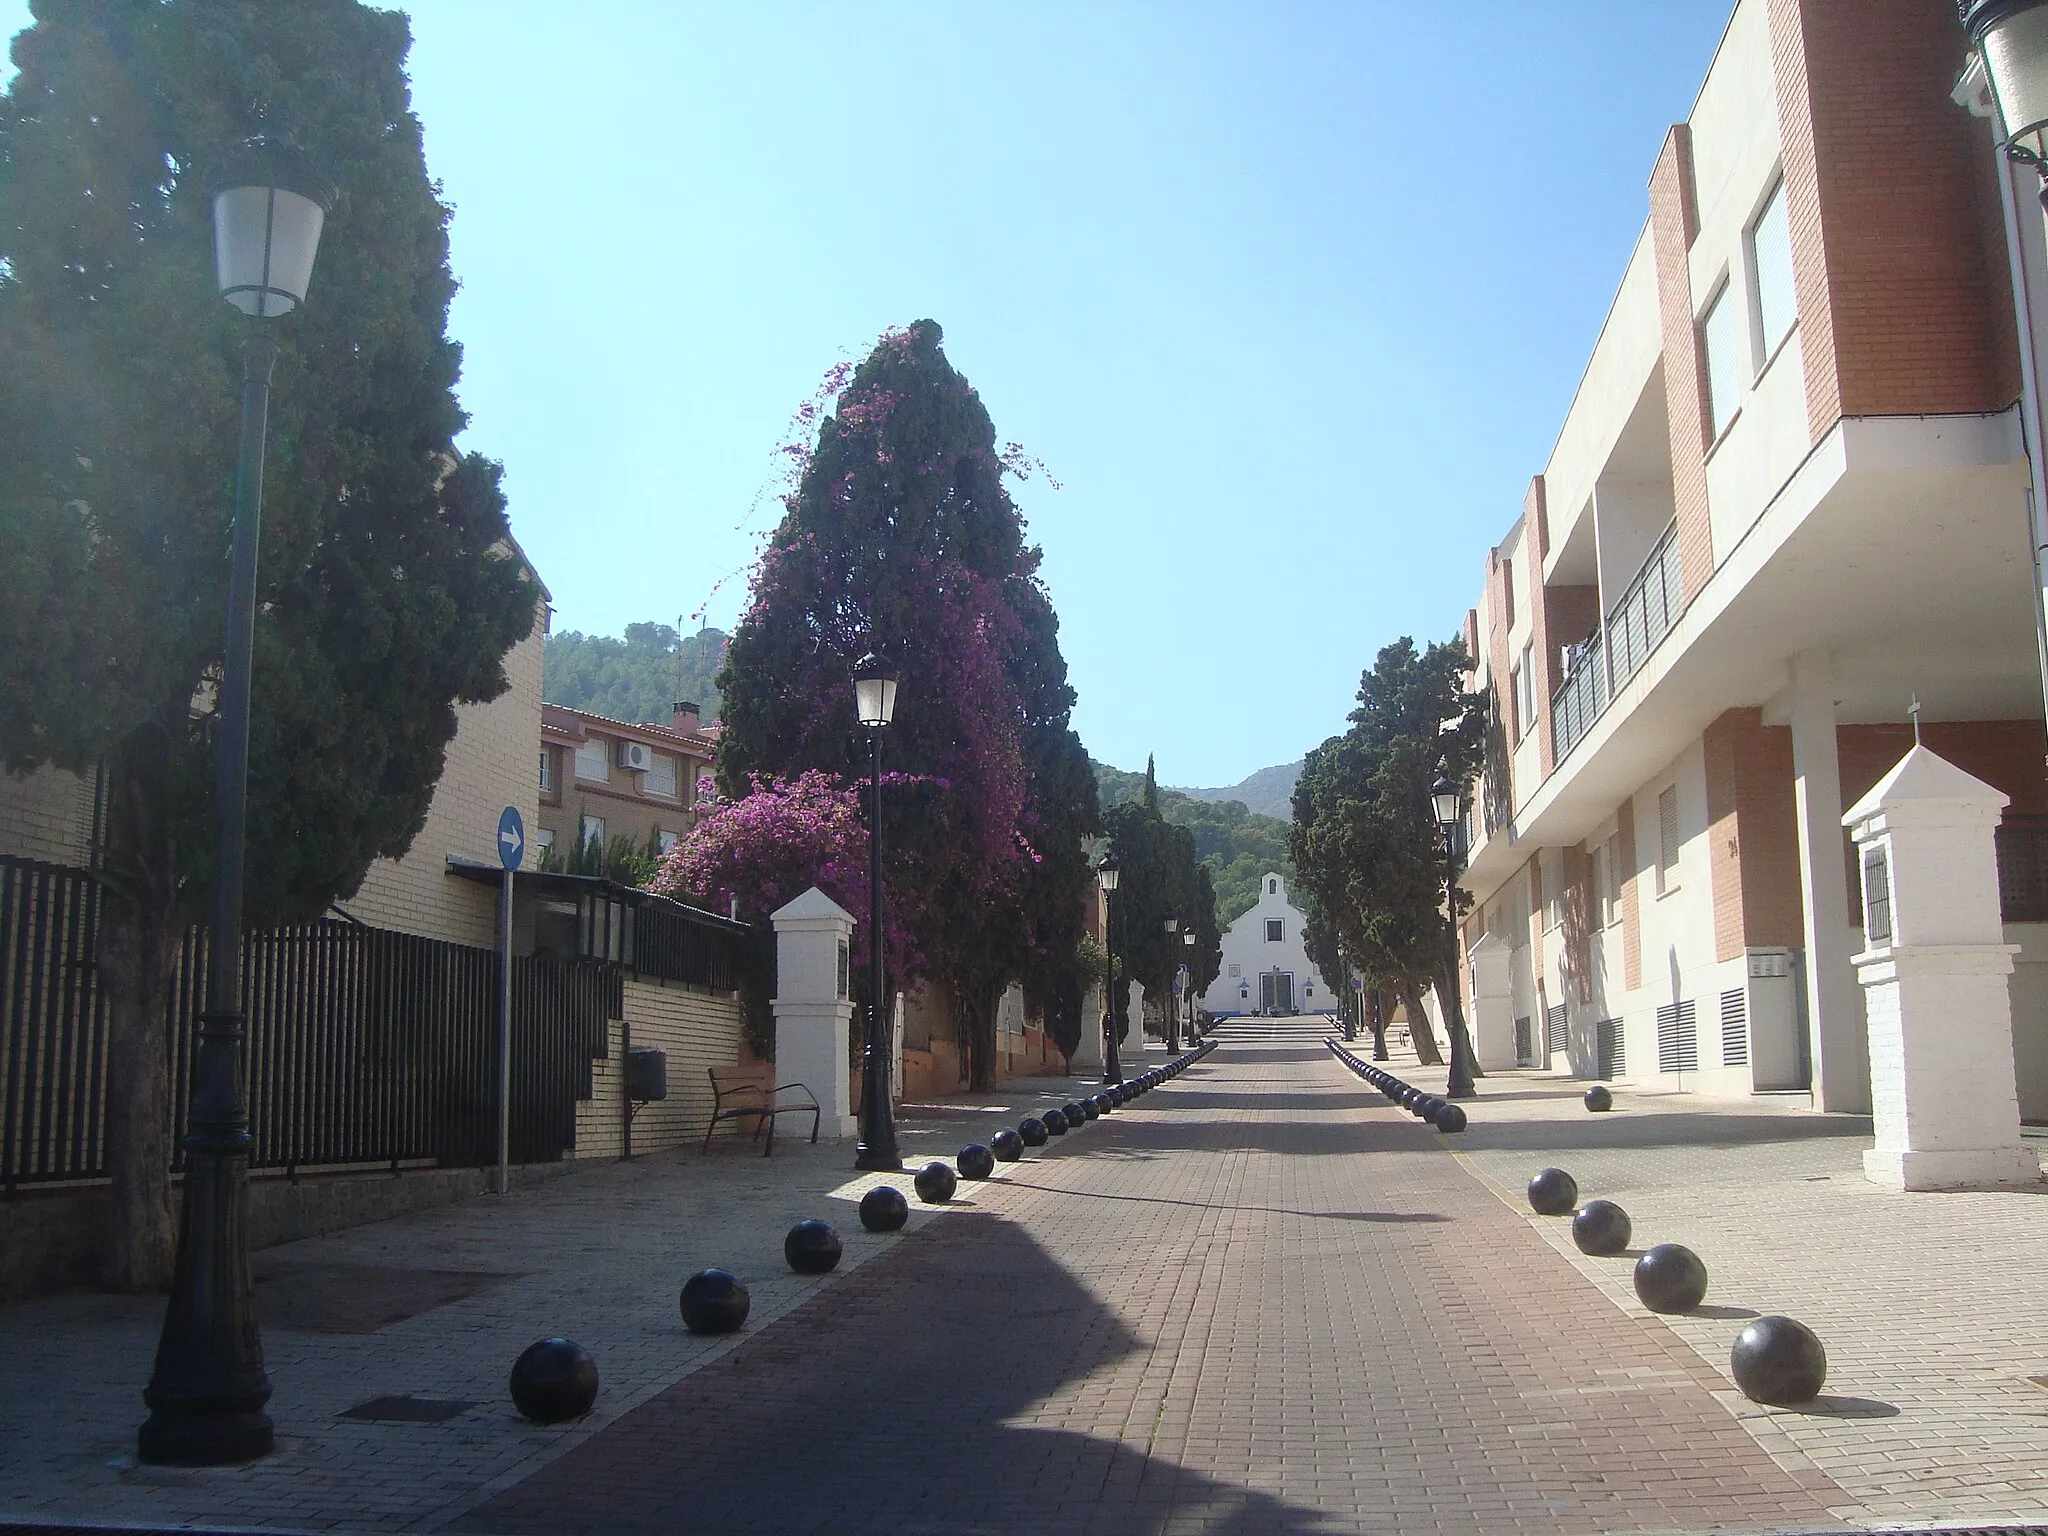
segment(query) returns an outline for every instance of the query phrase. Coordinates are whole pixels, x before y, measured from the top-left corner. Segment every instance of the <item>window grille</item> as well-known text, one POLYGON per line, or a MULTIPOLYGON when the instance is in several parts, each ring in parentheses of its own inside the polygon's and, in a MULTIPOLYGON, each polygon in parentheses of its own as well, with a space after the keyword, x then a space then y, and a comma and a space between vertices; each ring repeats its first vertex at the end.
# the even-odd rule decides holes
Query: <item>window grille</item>
POLYGON ((1676 887, 1680 845, 1676 786, 1662 790, 1658 798, 1659 853, 1657 873, 1657 890, 1659 896, 1676 887))
POLYGON ((1283 942, 1283 920, 1277 919, 1268 919, 1266 923, 1266 942, 1283 942))
POLYGON ((1659 1072, 1698 1071, 1697 1027, 1694 1003, 1690 999, 1674 1003, 1660 1006, 1657 1011, 1657 1028, 1659 1072))
POLYGON ((1749 1063, 1749 1047, 1747 1026, 1746 991, 1739 988, 1722 992, 1720 999, 1721 1035, 1721 1062, 1723 1066, 1743 1066, 1749 1063))
POLYGON ((1596 1075, 1603 1079, 1612 1079, 1626 1072, 1625 1049, 1625 1036, 1622 1019, 1608 1018, 1597 1021, 1595 1028, 1596 1050, 1596 1075))
POLYGON ((1865 902, 1865 932, 1867 945, 1872 948, 1891 943, 1892 927, 1887 858, 1882 846, 1866 849, 1863 859, 1863 882, 1865 902))
POLYGON ((1545 1048, 1547 1053, 1554 1054, 1566 1052, 1569 1047, 1567 1005, 1563 1002, 1550 1006, 1545 1013, 1545 1048))

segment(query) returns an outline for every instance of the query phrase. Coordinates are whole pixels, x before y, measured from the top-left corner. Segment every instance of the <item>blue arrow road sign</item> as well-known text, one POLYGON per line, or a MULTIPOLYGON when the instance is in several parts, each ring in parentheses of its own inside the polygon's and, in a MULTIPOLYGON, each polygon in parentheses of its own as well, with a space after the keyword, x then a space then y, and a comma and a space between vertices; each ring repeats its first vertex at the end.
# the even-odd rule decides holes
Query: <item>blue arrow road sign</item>
POLYGON ((498 841, 501 863, 506 870, 516 870, 522 861, 525 839, 522 817, 516 807, 508 806, 502 811, 498 827, 498 841))

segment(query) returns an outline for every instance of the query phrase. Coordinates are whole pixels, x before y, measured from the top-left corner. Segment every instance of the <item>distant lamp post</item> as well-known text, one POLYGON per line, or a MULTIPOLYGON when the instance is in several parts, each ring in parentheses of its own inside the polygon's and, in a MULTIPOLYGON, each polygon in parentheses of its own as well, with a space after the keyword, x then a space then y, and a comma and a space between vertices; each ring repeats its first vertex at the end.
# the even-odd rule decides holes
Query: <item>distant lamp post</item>
MULTIPOLYGON (((1958 0, 1958 7, 1976 58, 1954 97, 1981 113, 1981 99, 1971 80, 1979 63, 1990 95, 1994 129, 2009 159, 2032 167, 2042 180, 2041 203, 2048 209, 2048 0, 1958 0)), ((2043 442, 2042 398, 2034 310, 2047 274, 2028 271, 2027 248, 2010 178, 2001 166, 1998 177, 2020 348, 2023 431, 2033 477, 2029 521, 2034 563, 2034 616, 2044 698, 2048 700, 2048 569, 2044 569, 2041 551, 2048 546, 2048 445, 2043 442)))
POLYGON ((1455 900, 1457 869, 1457 830, 1461 817, 1461 791, 1441 773, 1432 788, 1432 808, 1443 842, 1446 912, 1449 923, 1449 950, 1444 1003, 1451 1062, 1445 1096, 1454 1099, 1472 1098, 1476 1093, 1466 1044, 1461 1001, 1457 988, 1455 900))
MULTIPOLYGON (((268 393, 278 347, 261 328, 243 341, 244 376, 221 690, 216 718, 215 845, 208 952, 207 992, 194 1051, 185 1148, 185 1177, 173 1283, 145 1401, 152 1413, 139 1432, 138 1455, 144 1463, 200 1466, 242 1463, 270 1453, 275 1435, 265 1408, 271 1393, 250 1292, 246 1184, 251 1145, 243 1086, 241 973, 251 666, 268 393)), ((230 304, 261 322, 288 315, 304 301, 325 217, 338 193, 295 146, 280 138, 260 134, 235 147, 212 193, 218 289, 230 304)))
POLYGON ((1106 856, 1096 867, 1098 883, 1105 896, 1104 929, 1106 961, 1104 1024, 1104 1084, 1119 1084, 1123 1081, 1118 1054, 1118 1010, 1116 1006, 1113 919, 1114 904, 1110 899, 1117 890, 1120 878, 1120 863, 1112 856, 1106 856))
MULTIPOLYGON (((1163 1023, 1164 1043, 1169 1052, 1177 1050, 1179 1043, 1179 1013, 1177 1004, 1164 1011, 1163 1023)), ((1162 920, 1162 932, 1168 942, 1177 934, 1180 925, 1178 918, 1170 916, 1162 920)))
POLYGON ((890 1097, 891 1053, 889 1047, 884 965, 881 806, 882 736, 893 717, 899 680, 897 671, 884 657, 871 652, 855 664, 854 685, 858 721, 868 732, 871 756, 869 941, 871 964, 871 986, 863 1060, 862 1096, 855 1165, 860 1170, 893 1171, 901 1168, 901 1157, 894 1130, 890 1097))

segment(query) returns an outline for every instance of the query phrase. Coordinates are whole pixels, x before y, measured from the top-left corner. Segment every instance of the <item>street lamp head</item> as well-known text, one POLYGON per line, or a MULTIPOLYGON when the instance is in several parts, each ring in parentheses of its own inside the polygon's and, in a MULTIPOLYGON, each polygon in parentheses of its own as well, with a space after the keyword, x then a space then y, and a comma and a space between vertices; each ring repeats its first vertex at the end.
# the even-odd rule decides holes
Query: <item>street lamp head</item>
POLYGON ((1958 8, 1971 42, 1981 53, 1997 109, 2000 132, 2006 141, 2039 156, 2048 151, 2044 129, 2048 129, 2048 0, 1958 0, 1958 8))
POLYGON ((1111 893, 1117 889, 1120 877, 1120 863, 1112 856, 1107 856, 1097 866, 1096 871, 1100 888, 1106 893, 1111 893))
POLYGON ((1445 776, 1440 774, 1432 789, 1432 799, 1435 817, 1440 828, 1449 829, 1458 821, 1461 797, 1458 788, 1445 776))
POLYGON ((222 297, 244 313, 261 319, 289 314, 304 301, 325 217, 337 198, 337 189, 286 136, 265 132, 242 141, 223 159, 212 190, 217 280, 222 297))
POLYGON ((1193 947, 1196 942, 1196 935, 1192 932, 1187 932, 1182 935, 1184 947, 1193 947))
POLYGON ((1179 920, 1175 917, 1166 917, 1163 923, 1163 931, 1169 935, 1177 932, 1179 928, 1179 920))
POLYGON ((899 678, 896 668, 883 656, 871 652, 856 662, 854 670, 854 684, 859 722, 865 727, 878 728, 887 726, 892 720, 899 678))

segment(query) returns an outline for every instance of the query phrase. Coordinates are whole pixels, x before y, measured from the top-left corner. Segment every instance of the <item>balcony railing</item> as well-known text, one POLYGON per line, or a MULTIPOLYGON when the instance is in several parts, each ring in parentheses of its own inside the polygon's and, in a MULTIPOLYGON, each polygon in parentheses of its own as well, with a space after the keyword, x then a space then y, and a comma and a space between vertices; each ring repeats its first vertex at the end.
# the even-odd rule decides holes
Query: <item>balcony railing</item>
POLYGON ((1609 609, 1603 630, 1591 637, 1573 658, 1565 680, 1552 697, 1553 760, 1560 763, 1632 678, 1668 632, 1684 607, 1683 578, 1675 520, 1663 533, 1618 601, 1609 609))

